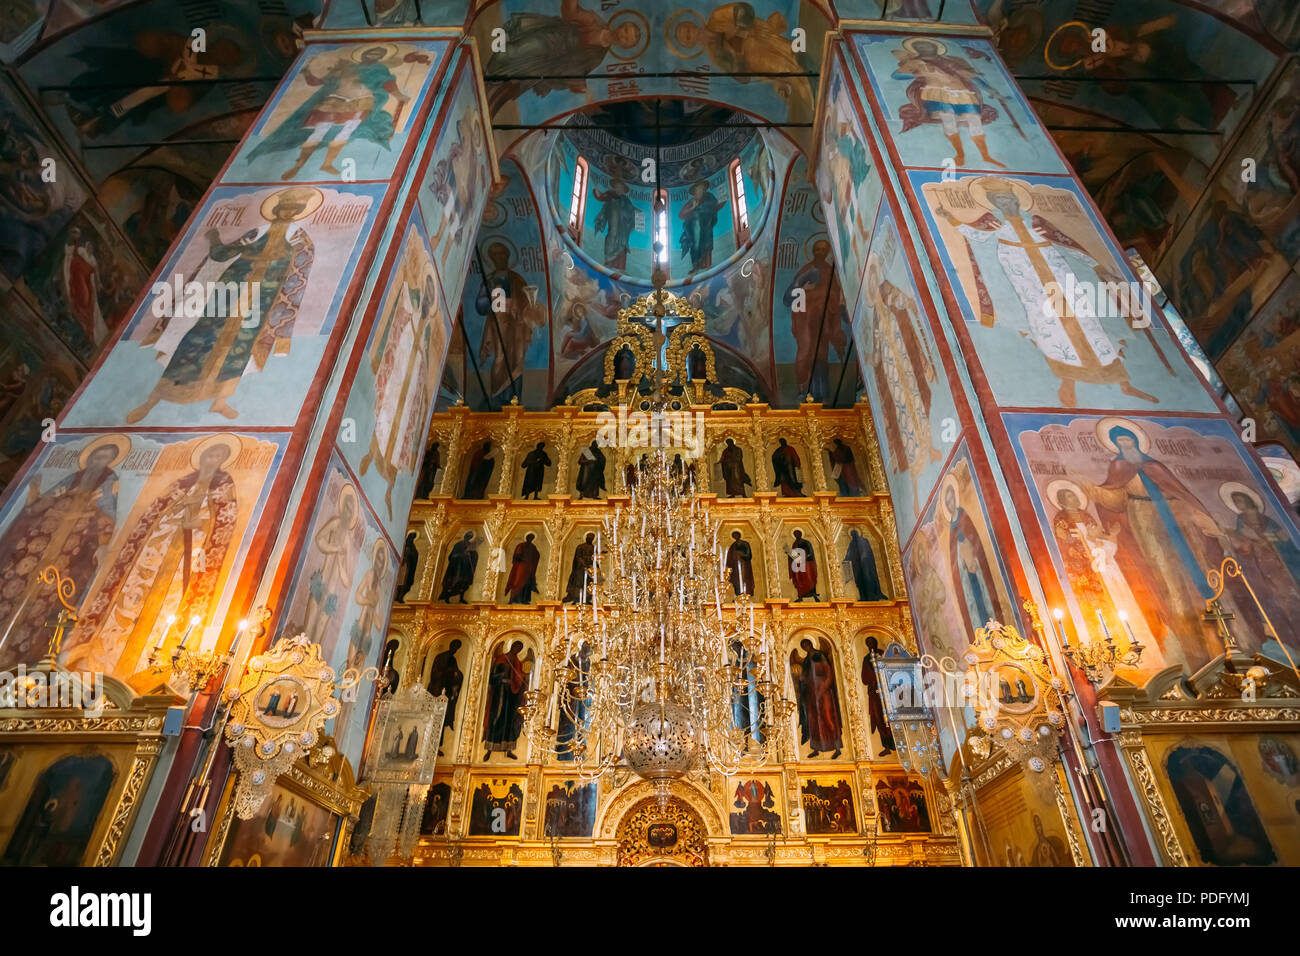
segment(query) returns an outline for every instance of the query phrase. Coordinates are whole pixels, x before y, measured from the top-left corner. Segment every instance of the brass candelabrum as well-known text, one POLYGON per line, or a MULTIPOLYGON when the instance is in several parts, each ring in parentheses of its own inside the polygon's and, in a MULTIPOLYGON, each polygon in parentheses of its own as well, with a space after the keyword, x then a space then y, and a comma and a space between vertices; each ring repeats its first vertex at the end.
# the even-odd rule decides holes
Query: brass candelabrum
POLYGON ((624 767, 655 784, 661 799, 666 797, 669 781, 702 769, 729 774, 780 761, 794 704, 785 691, 787 676, 775 665, 774 638, 756 615, 754 598, 741 585, 734 596, 718 538, 719 522, 713 518, 707 500, 697 499, 688 469, 661 448, 645 455, 628 508, 620 502, 594 539, 592 564, 576 613, 565 606, 544 649, 539 683, 527 692, 524 710, 530 743, 542 752, 565 755, 578 775, 588 779, 624 767))
MULTIPOLYGON (((1098 639, 1088 639, 1075 646, 1070 643, 1063 624, 1064 613, 1059 607, 1052 612, 1062 655, 1074 666, 1083 671, 1090 683, 1097 685, 1108 679, 1119 666, 1133 667, 1139 664, 1145 649, 1132 629, 1127 613, 1121 609, 1117 615, 1128 633, 1128 643, 1122 647, 1115 641, 1100 610, 1097 611, 1097 619, 1102 638, 1098 639)), ((1042 633, 1042 625, 1035 606, 1031 612, 1035 630, 1042 633)))
POLYGON ((193 695, 206 686, 210 681, 241 654, 250 635, 257 637, 263 633, 270 618, 270 610, 260 607, 254 610, 255 623, 245 619, 238 622, 236 637, 224 653, 215 648, 206 652, 197 646, 191 647, 190 642, 201 621, 199 615, 193 615, 181 640, 172 651, 166 663, 160 663, 167 638, 176 623, 176 615, 169 615, 164 630, 151 647, 147 662, 149 669, 157 671, 169 670, 174 678, 181 680, 193 695))

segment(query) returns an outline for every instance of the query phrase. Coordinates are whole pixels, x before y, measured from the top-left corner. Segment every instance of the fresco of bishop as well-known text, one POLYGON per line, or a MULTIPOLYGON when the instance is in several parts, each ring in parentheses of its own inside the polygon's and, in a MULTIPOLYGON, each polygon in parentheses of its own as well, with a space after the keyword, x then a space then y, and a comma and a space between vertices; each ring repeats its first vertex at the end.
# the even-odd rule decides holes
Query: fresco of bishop
POLYGON ((1040 214, 1032 213, 1034 198, 1024 183, 987 175, 969 181, 970 198, 989 211, 969 224, 958 219, 940 202, 934 211, 964 238, 976 287, 980 324, 992 328, 998 315, 983 278, 976 251, 995 252, 997 262, 1018 300, 1025 327, 1021 330, 1043 355, 1051 372, 1061 382, 1057 396, 1064 407, 1076 407, 1076 384, 1118 385, 1123 394, 1154 403, 1159 399, 1131 385, 1120 346, 1112 340, 1085 298, 1075 301, 1052 291, 1088 287, 1096 283, 1080 274, 1082 269, 1092 271, 1101 283, 1121 283, 1120 277, 1085 251, 1084 247, 1040 214))

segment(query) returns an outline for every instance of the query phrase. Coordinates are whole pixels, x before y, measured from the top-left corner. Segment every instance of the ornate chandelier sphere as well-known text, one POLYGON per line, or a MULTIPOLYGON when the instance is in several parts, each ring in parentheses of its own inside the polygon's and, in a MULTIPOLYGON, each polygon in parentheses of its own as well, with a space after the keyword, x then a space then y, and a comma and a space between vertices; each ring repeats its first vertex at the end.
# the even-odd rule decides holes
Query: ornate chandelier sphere
POLYGON ((654 781, 666 788, 667 781, 681 777, 696 763, 699 747, 697 732, 690 714, 685 708, 666 700, 640 703, 635 709, 625 731, 623 752, 631 769, 641 778, 654 781))

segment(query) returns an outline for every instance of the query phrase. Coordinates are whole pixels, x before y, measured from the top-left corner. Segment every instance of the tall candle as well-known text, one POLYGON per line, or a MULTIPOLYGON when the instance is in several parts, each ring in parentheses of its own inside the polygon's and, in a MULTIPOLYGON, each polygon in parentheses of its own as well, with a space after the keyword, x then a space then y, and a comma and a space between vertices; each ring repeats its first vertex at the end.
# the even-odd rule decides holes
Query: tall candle
POLYGON ((1111 637, 1100 608, 1096 608, 1096 615, 1102 631, 1104 638, 1107 642, 1111 642, 1111 637))
POLYGON ((182 640, 178 646, 177 650, 184 650, 194 630, 200 622, 200 618, 197 614, 190 618, 188 627, 183 636, 182 640))
POLYGON ((1063 648, 1069 648, 1068 638, 1063 625, 1063 611, 1058 608, 1053 610, 1053 616, 1057 626, 1058 632, 1063 648))
POLYGON ((169 614, 166 620, 164 629, 160 633, 154 645, 154 650, 161 650, 164 645, 167 636, 175 622, 176 618, 176 614, 169 614))

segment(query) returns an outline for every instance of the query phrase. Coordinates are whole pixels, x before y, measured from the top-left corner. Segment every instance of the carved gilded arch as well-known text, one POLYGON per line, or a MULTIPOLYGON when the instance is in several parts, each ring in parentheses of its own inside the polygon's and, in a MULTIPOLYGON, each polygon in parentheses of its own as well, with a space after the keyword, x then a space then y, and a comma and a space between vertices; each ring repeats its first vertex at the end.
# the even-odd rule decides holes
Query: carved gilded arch
MULTIPOLYGON (((594 831, 600 839, 615 839, 619 826, 627 815, 648 799, 654 800, 656 796, 655 785, 649 781, 637 780, 627 784, 609 799, 598 817, 594 831)), ((670 782, 670 797, 679 801, 693 810, 701 818, 709 838, 725 838, 729 836, 729 826, 727 814, 711 795, 689 782, 679 780, 670 782)))

